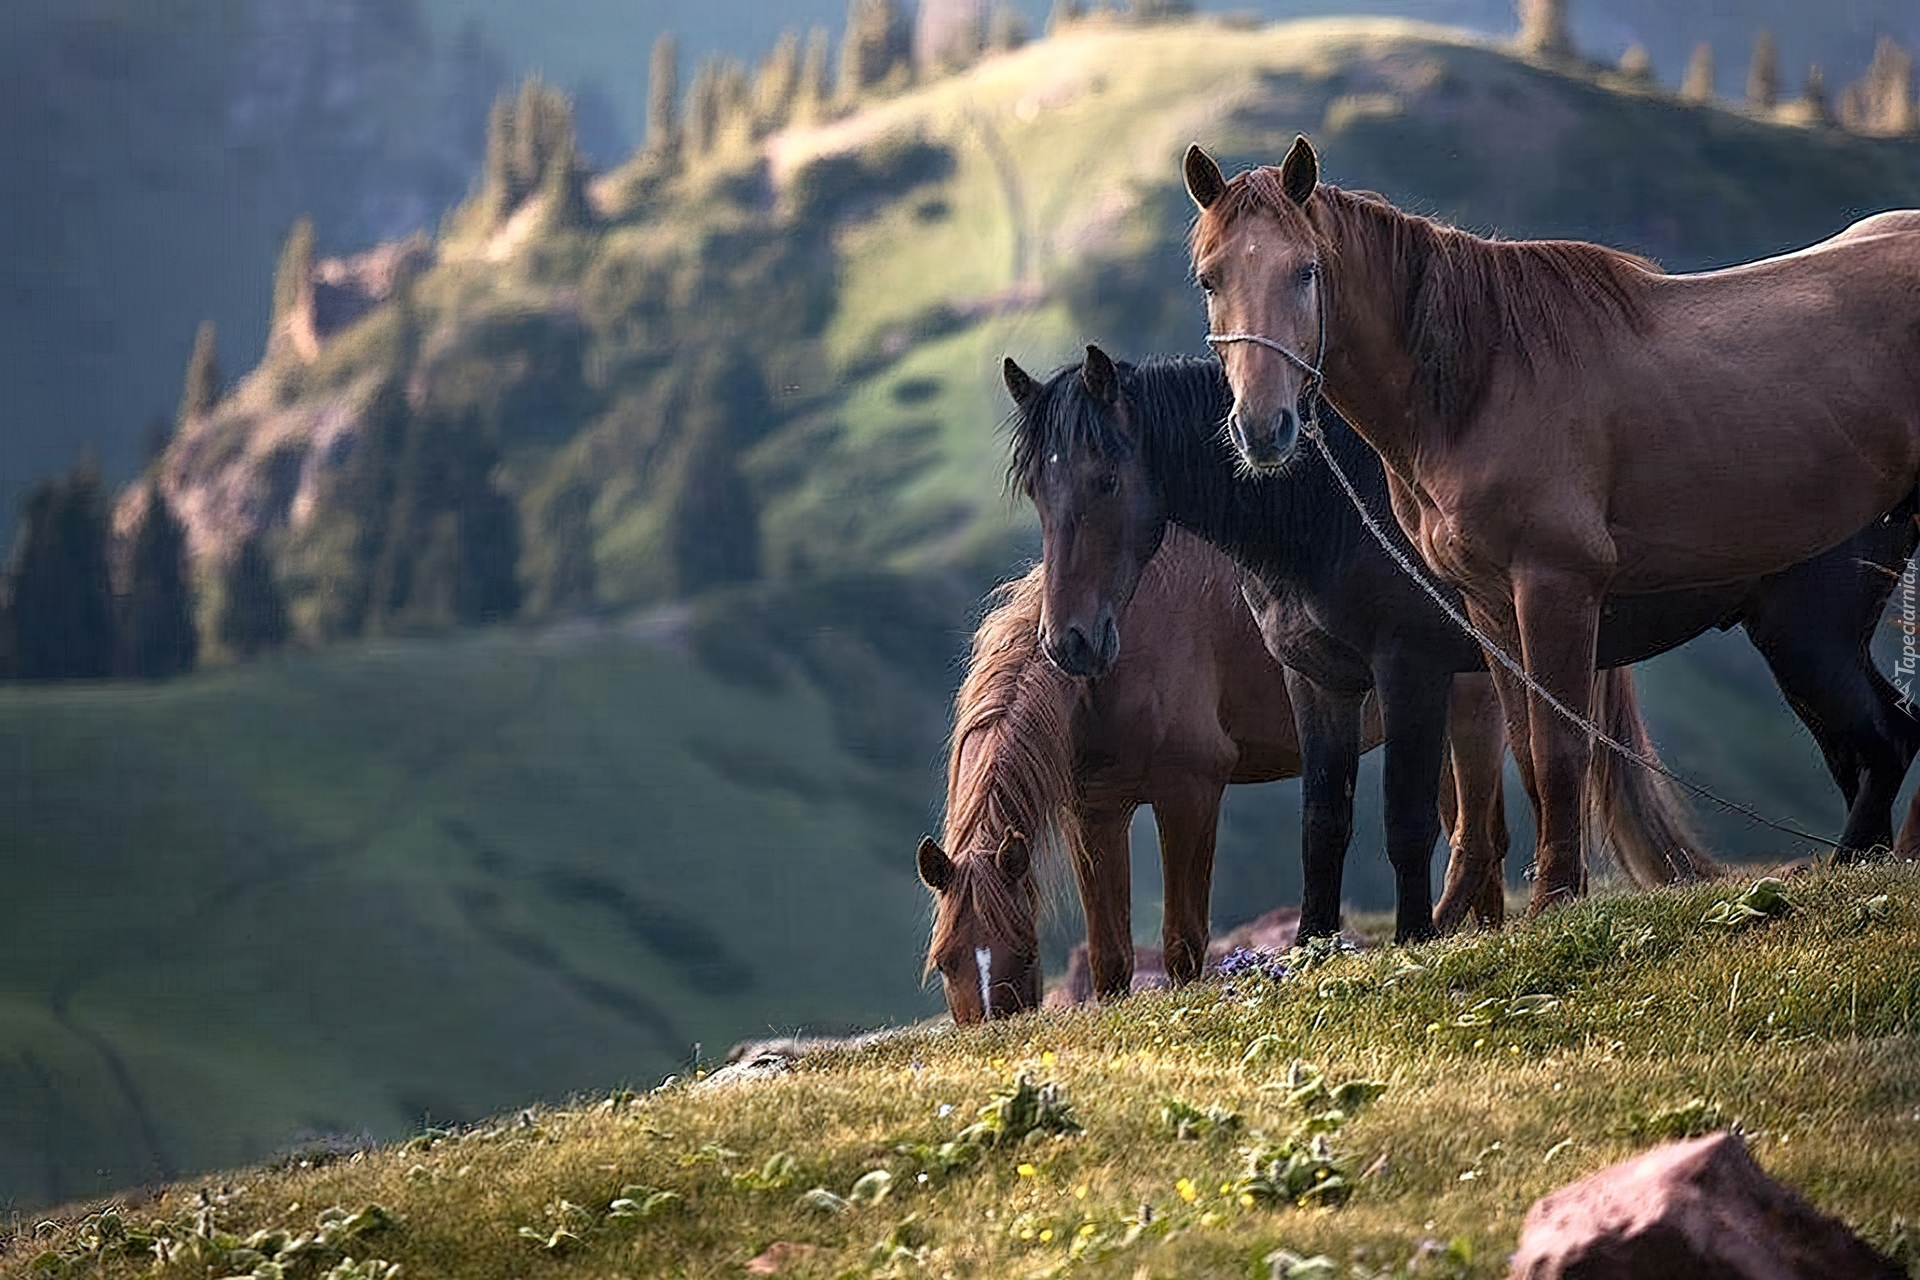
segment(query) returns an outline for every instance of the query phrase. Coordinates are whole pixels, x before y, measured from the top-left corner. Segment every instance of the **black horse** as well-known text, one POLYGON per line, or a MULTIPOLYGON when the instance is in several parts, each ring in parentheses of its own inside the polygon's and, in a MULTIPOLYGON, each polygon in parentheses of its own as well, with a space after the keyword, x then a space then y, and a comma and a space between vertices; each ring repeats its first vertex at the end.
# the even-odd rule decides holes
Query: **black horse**
MULTIPOLYGON (((1179 358, 1116 364, 1095 346, 1084 361, 1037 383, 1009 358, 1003 374, 1015 402, 1009 481, 1039 509, 1049 581, 1040 634, 1048 656, 1071 675, 1098 677, 1118 653, 1117 618, 1171 521, 1216 544, 1243 568, 1243 588, 1271 651, 1287 666, 1303 755, 1303 939, 1338 931, 1341 873, 1350 836, 1362 697, 1376 689, 1386 734, 1385 803, 1388 854, 1398 881, 1397 937, 1410 940, 1453 925, 1498 886, 1499 865, 1454 869, 1436 915, 1431 911, 1430 859, 1439 828, 1436 803, 1452 674, 1485 668, 1482 652, 1381 550, 1320 458, 1305 449, 1287 470, 1259 478, 1245 473, 1220 430, 1233 399, 1216 360, 1179 358)), ((1811 730, 1850 809, 1842 844, 1860 850, 1892 843, 1891 806, 1920 741, 1920 726, 1872 663, 1867 645, 1900 570, 1919 540, 1909 504, 1823 555, 1779 574, 1726 587, 1609 599, 1603 611, 1596 665, 1614 669, 1670 649, 1713 627, 1744 626, 1797 715, 1811 730)), ((1320 411, 1329 445, 1369 506, 1405 551, 1413 550, 1391 518, 1379 457, 1326 405, 1320 411)), ((1611 792, 1657 805, 1661 780, 1597 750, 1594 768, 1612 771, 1611 792)), ((1676 827, 1665 850, 1621 851, 1623 862, 1667 860, 1665 880, 1697 874, 1711 863, 1690 852, 1676 827)), ((1624 678, 1603 696, 1610 733, 1649 748, 1624 678)))

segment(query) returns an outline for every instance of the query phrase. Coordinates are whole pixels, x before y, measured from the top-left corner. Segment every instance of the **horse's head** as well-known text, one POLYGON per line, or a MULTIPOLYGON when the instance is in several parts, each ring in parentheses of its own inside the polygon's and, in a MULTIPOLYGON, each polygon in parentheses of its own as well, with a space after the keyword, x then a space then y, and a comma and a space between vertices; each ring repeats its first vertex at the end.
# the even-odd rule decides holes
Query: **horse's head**
POLYGON ((1193 268, 1207 303, 1210 341, 1219 353, 1236 398, 1227 423, 1231 437, 1246 464, 1262 472, 1282 467, 1291 455, 1317 385, 1325 356, 1326 298, 1322 241, 1304 212, 1318 185, 1317 156, 1305 137, 1298 138, 1280 168, 1251 169, 1228 181, 1214 160, 1195 144, 1185 158, 1186 187, 1200 211, 1192 236, 1193 268))
POLYGON ((1009 831, 996 849, 951 857, 933 838, 923 838, 917 852, 919 875, 935 896, 936 918, 926 968, 940 971, 949 1012, 957 1024, 968 1025, 1035 1009, 1042 998, 1036 917, 1038 897, 1027 839, 1009 831))
POLYGON ((1085 363, 1060 370, 1041 385, 1009 358, 1004 365, 1005 382, 1017 405, 1013 431, 1012 484, 1034 502, 1041 524, 1046 575, 1039 633, 1043 653, 1061 670, 1076 677, 1098 677, 1111 668, 1119 653, 1118 618, 1132 598, 1141 573, 1164 537, 1166 522, 1159 493, 1145 472, 1130 400, 1125 391, 1126 372, 1097 347, 1088 346, 1085 363))

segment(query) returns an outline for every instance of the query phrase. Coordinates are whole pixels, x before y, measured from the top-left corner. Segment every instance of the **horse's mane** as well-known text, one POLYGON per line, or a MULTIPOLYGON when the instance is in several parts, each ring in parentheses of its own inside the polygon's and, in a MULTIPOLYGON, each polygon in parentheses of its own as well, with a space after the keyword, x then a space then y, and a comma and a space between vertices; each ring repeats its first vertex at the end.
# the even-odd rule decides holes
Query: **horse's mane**
MULTIPOLYGON (((947 805, 941 840, 954 864, 955 882, 948 892, 970 895, 974 912, 999 936, 1018 936, 1038 911, 1040 872, 1062 846, 1076 858, 1082 851, 1069 719, 1080 693, 1076 683, 1045 660, 1037 639, 1045 570, 1038 565, 1022 578, 1001 586, 973 639, 966 675, 955 699, 955 722, 950 741, 947 805), (1007 885, 993 858, 1006 832, 1022 834, 1029 842, 1036 872, 1017 888, 1007 885)), ((928 963, 951 942, 948 912, 941 912, 929 948, 928 963)))
MULTIPOLYGON (((1081 364, 1070 364, 1052 374, 1010 420, 1008 488, 1032 498, 1046 458, 1055 452, 1091 454, 1125 462, 1139 445, 1147 451, 1147 467, 1168 484, 1176 475, 1202 478, 1188 522, 1216 530, 1231 527, 1277 533, 1323 558, 1337 553, 1363 532, 1317 456, 1303 448, 1281 472, 1242 475, 1237 455, 1224 436, 1224 421, 1232 403, 1232 393, 1216 357, 1169 356, 1116 364, 1121 394, 1129 403, 1138 441, 1128 438, 1116 418, 1081 382, 1081 364)), ((1322 403, 1319 416, 1337 458, 1370 498, 1384 492, 1384 479, 1372 451, 1331 407, 1322 403)))
POLYGON ((1580 341, 1620 325, 1638 331, 1646 324, 1648 278, 1660 269, 1646 258, 1580 240, 1491 240, 1432 219, 1404 212, 1377 194, 1320 184, 1303 209, 1284 193, 1279 170, 1268 165, 1235 175, 1219 198, 1195 220, 1190 242, 1195 260, 1215 249, 1235 221, 1255 210, 1275 217, 1292 231, 1311 236, 1325 254, 1372 245, 1398 273, 1395 322, 1415 359, 1415 395, 1449 432, 1457 432, 1485 395, 1497 362, 1509 357, 1534 374, 1577 357, 1580 341))
MULTIPOLYGON (((1086 451, 1121 462, 1133 456, 1134 442, 1121 431, 1115 416, 1080 384, 1081 364, 1071 364, 1050 375, 1033 398, 1011 417, 1007 483, 1010 490, 1032 496, 1044 459, 1055 451, 1086 451)), ((1214 448, 1231 401, 1218 360, 1208 357, 1157 357, 1137 364, 1118 362, 1121 391, 1134 406, 1133 419, 1144 432, 1163 425, 1178 429, 1196 449, 1214 448), (1205 431, 1191 430, 1196 423, 1205 423, 1205 431)))

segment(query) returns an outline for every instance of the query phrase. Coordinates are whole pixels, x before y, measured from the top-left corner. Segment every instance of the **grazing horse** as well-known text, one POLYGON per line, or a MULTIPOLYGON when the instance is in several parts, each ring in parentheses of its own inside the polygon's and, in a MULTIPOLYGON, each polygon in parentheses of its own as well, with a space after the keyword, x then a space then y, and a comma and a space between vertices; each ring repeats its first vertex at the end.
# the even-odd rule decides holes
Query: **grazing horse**
MULTIPOLYGON (((1011 478, 1040 511, 1047 577, 1041 641, 1065 669, 1092 677, 1125 654, 1110 620, 1127 608, 1139 575, 1170 527, 1182 527, 1224 550, 1244 569, 1243 587, 1269 650, 1283 661, 1304 760, 1302 937, 1338 932, 1341 874, 1351 834, 1362 698, 1377 695, 1385 735, 1384 798, 1388 851, 1398 882, 1396 933, 1403 941, 1452 927, 1502 881, 1500 856, 1480 862, 1480 850, 1456 849, 1438 911, 1431 907, 1430 865, 1447 699, 1456 674, 1481 670, 1481 652, 1379 551, 1320 460, 1308 457, 1281 473, 1247 479, 1219 430, 1232 398, 1217 361, 1176 358, 1117 365, 1096 346, 1084 361, 1037 383, 1009 359, 1003 373, 1016 405, 1011 478)), ((1712 874, 1713 862, 1693 847, 1678 798, 1659 779, 1602 761, 1595 796, 1597 816, 1629 876, 1643 886, 1712 874)), ((1599 678, 1610 730, 1652 752, 1624 665, 1699 633, 1738 605, 1734 597, 1702 596, 1609 620, 1609 670, 1599 678)), ((1335 450, 1370 492, 1385 488, 1380 466, 1357 436, 1341 425, 1332 432, 1335 450)))
MULTIPOLYGON (((1237 568, 1206 544, 1176 532, 1142 568, 1131 608, 1116 622, 1126 640, 1124 656, 1096 681, 1073 679, 1046 659, 1037 640, 1047 571, 1043 566, 1005 587, 975 635, 967 674, 956 700, 942 838, 922 840, 918 870, 937 900, 927 970, 940 970, 949 1011, 963 1025, 1036 1008, 1041 998, 1036 860, 1057 849, 1069 855, 1084 909, 1094 987, 1103 999, 1126 995, 1132 979, 1129 830, 1137 806, 1151 804, 1159 832, 1165 894, 1163 944, 1169 978, 1181 983, 1199 976, 1209 938, 1208 908, 1218 812, 1225 785, 1298 776, 1301 762, 1281 667, 1269 656, 1242 600, 1237 568)), ((1468 860, 1499 864, 1507 844, 1499 776, 1505 732, 1490 681, 1462 682, 1451 719, 1452 750, 1464 797, 1453 809, 1453 840, 1468 860)), ((1368 716, 1361 746, 1379 741, 1377 718, 1368 716)), ((1491 908, 1497 910, 1502 886, 1493 884, 1491 908)))
MULTIPOLYGON (((1279 168, 1257 168, 1229 180, 1198 146, 1186 158, 1187 189, 1200 209, 1189 248, 1235 398, 1227 426, 1247 465, 1259 471, 1286 465, 1315 392, 1336 406, 1384 462, 1393 513, 1432 572, 1464 593, 1467 617, 1570 713, 1587 716, 1604 600, 1757 580, 1818 556, 1909 499, 1920 476, 1920 236, 1909 213, 1881 216, 1807 250, 1702 275, 1668 275, 1629 254, 1578 241, 1491 241, 1399 210, 1381 198, 1320 183, 1315 151, 1300 137, 1279 168)), ((1537 823, 1535 911, 1580 891, 1583 793, 1592 744, 1586 732, 1497 663, 1493 669, 1537 823)), ((1842 844, 1854 850, 1886 842, 1886 832, 1850 826, 1842 844)), ((1887 782, 1877 774, 1859 783, 1879 797, 1887 782)))

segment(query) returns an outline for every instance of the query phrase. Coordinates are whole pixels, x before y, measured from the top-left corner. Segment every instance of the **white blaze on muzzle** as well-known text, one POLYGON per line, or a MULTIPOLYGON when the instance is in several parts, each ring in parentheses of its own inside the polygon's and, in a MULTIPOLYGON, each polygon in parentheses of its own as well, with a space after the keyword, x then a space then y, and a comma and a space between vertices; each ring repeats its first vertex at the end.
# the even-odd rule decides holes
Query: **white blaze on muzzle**
POLYGON ((974 954, 978 976, 984 1018, 990 1020, 992 1016, 990 992, 991 983, 992 953, 990 948, 980 947, 975 949, 974 954))

